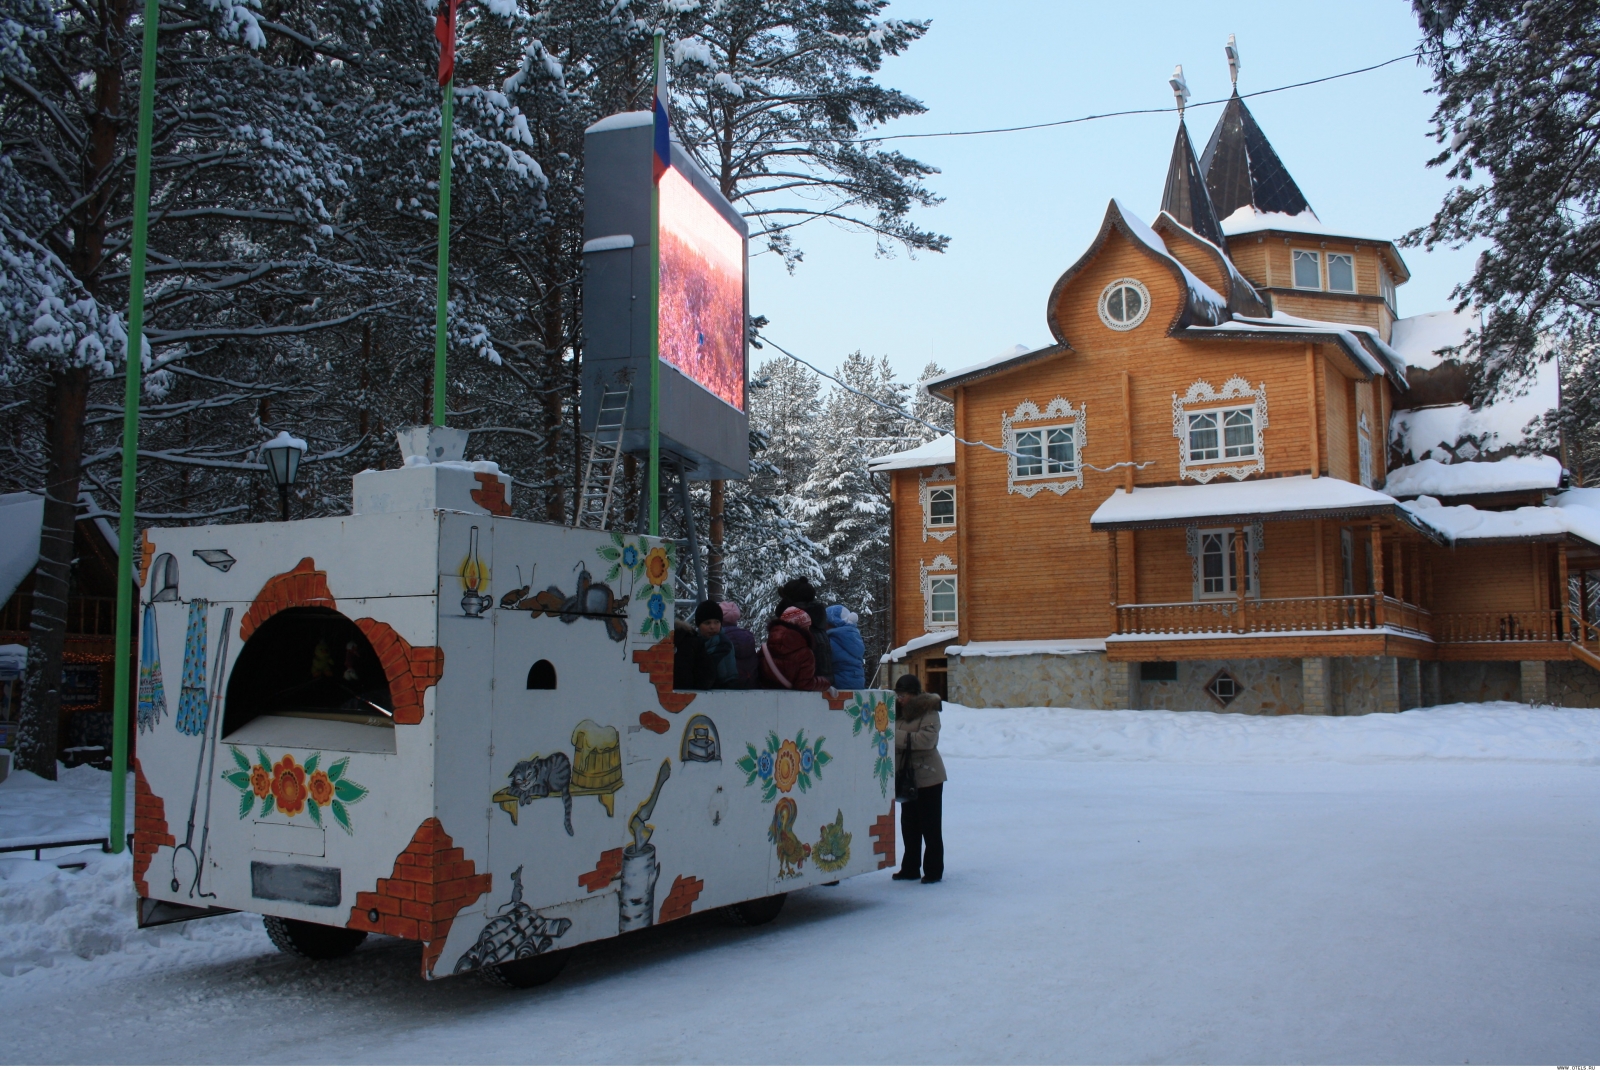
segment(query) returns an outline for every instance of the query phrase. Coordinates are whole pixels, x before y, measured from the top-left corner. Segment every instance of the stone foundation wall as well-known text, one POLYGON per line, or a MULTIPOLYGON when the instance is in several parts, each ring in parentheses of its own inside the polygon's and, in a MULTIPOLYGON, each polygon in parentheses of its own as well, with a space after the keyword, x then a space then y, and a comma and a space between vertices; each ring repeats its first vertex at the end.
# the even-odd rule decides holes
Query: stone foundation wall
POLYGON ((1033 654, 1002 657, 959 657, 949 659, 949 695, 953 702, 974 707, 1003 707, 1052 706, 1091 709, 1108 708, 1107 698, 1118 690, 1113 676, 1114 668, 1103 653, 1033 654))
POLYGON ((1439 670, 1441 704, 1495 701, 1521 701, 1521 670, 1518 662, 1441 662, 1439 670))
POLYGON ((1554 705, 1581 708, 1600 708, 1600 674, 1583 662, 1547 662, 1548 701, 1554 705))
POLYGON ((1173 682, 1140 681, 1137 664, 1133 668, 1133 684, 1136 695, 1135 708, 1184 711, 1209 710, 1221 712, 1277 715, 1302 712, 1302 684, 1300 658, 1264 658, 1177 662, 1177 680, 1173 682), (1239 683, 1239 694, 1225 708, 1204 689, 1218 672, 1225 670, 1239 683))

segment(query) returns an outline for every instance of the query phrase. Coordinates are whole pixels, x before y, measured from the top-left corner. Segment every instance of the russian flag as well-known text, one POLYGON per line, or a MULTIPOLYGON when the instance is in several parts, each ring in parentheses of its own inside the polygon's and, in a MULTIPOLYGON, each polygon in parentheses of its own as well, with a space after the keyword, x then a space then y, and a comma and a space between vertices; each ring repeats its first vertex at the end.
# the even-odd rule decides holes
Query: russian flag
POLYGON ((658 182, 671 165, 670 127, 667 100, 666 69, 664 59, 659 59, 653 105, 653 131, 654 150, 653 171, 654 180, 658 182))

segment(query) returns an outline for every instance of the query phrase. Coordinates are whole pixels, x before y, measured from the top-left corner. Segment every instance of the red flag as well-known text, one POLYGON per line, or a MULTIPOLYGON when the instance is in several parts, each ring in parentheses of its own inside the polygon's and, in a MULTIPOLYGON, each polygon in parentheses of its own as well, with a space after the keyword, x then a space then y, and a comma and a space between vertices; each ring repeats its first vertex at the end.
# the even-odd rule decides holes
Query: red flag
POLYGON ((441 86, 447 85, 453 76, 455 59, 455 44, 456 32, 455 15, 462 0, 438 0, 435 34, 440 43, 441 48, 438 80, 441 86))

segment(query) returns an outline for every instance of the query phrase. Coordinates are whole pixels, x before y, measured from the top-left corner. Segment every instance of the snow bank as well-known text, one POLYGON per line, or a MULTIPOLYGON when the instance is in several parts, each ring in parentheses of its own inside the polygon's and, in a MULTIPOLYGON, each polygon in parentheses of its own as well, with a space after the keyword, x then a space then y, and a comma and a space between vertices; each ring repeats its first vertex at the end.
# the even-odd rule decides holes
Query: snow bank
MULTIPOLYGON (((58 766, 57 781, 50 782, 30 772, 14 770, 0 785, 0 847, 19 844, 105 837, 109 826, 110 773, 87 766, 69 768, 58 766)), ((127 781, 127 813, 130 831, 133 815, 133 777, 130 771, 127 781)))
POLYGON ((1463 403, 1395 410, 1390 419, 1390 441, 1402 456, 1421 461, 1428 459, 1471 461, 1476 455, 1513 448, 1525 442, 1527 424, 1559 406, 1559 376, 1553 361, 1540 365, 1516 396, 1502 398, 1476 411, 1463 403))
POLYGON ((1445 464, 1431 458, 1391 470, 1386 477, 1385 490, 1395 497, 1426 495, 1444 497, 1530 490, 1554 490, 1559 485, 1563 469, 1558 458, 1542 456, 1508 457, 1495 461, 1477 461, 1445 464))
POLYGON ((1459 313, 1453 310, 1442 310, 1399 319, 1393 324, 1390 345, 1402 355, 1409 366, 1421 369, 1431 369, 1438 366, 1445 358, 1438 355, 1437 350, 1463 345, 1470 332, 1479 328, 1479 317, 1473 313, 1459 313))
POLYGON ((1093 711, 1058 708, 977 709, 945 703, 939 749, 946 758, 1011 759, 1086 762, 1254 763, 1315 762, 1379 763, 1416 761, 1552 763, 1600 766, 1600 711, 1501 703, 1445 705, 1397 714, 1375 714, 1357 717, 1279 716, 1153 711, 1093 711))

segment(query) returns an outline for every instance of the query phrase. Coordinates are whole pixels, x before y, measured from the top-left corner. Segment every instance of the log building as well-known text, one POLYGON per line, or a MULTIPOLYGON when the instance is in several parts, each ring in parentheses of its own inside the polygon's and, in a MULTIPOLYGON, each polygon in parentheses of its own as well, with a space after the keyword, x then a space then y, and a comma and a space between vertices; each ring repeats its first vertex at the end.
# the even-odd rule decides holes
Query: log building
POLYGON ((968 705, 1212 709, 1236 712, 1352 714, 1489 698, 1600 706, 1600 659, 1588 571, 1600 568, 1600 490, 1573 489, 1557 458, 1521 455, 1521 417, 1548 406, 1524 400, 1503 412, 1470 406, 1461 364, 1435 351, 1461 342, 1466 318, 1450 313, 1399 319, 1395 294, 1410 275, 1396 245, 1323 225, 1236 92, 1198 159, 1181 118, 1160 212, 1150 226, 1112 200, 1094 242, 1053 284, 1045 310, 1053 344, 1016 350, 925 384, 954 403, 954 435, 873 462, 892 482, 895 644, 882 672, 916 671, 930 687, 968 705))

